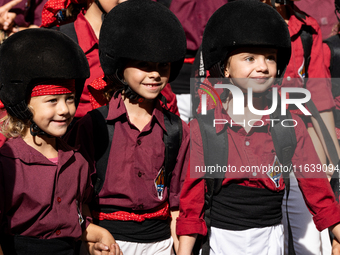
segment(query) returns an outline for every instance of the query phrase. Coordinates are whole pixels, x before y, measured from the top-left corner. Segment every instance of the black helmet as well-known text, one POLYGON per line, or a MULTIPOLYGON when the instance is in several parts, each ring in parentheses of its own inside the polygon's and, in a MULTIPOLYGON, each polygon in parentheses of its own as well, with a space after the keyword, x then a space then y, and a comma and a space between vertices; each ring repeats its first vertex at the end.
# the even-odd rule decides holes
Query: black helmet
POLYGON ((57 31, 42 28, 40 29, 28 29, 14 34, 7 39, 0 47, 0 98, 9 114, 23 120, 28 120, 33 116, 28 108, 27 103, 36 81, 56 79, 76 79, 76 105, 78 104, 86 78, 90 75, 88 62, 84 53, 80 47, 71 39, 67 36, 57 31))
POLYGON ((210 69, 214 76, 224 76, 221 66, 229 53, 234 50, 241 47, 267 47, 278 49, 277 57, 278 61, 277 66, 278 71, 277 78, 282 78, 286 67, 289 61, 291 53, 291 40, 287 24, 277 11, 272 7, 257 0, 238 0, 224 5, 217 10, 210 18, 205 28, 202 43, 202 48, 204 64, 206 69, 210 69))
POLYGON ((121 68, 121 59, 128 59, 155 62, 171 62, 171 70, 169 82, 174 80, 177 76, 182 66, 186 51, 186 39, 185 34, 180 22, 170 10, 161 4, 148 0, 129 0, 118 5, 109 12, 105 17, 100 31, 99 46, 99 52, 100 62, 105 75, 110 78, 116 75, 117 70, 121 68))

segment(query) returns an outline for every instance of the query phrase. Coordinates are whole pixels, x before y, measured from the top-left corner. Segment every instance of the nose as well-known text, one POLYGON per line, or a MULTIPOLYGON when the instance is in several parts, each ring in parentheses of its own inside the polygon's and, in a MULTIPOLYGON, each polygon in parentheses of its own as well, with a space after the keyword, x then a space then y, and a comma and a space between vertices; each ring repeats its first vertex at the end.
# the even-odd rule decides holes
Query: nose
POLYGON ((58 115, 65 115, 69 114, 70 111, 69 108, 68 104, 63 100, 59 100, 57 108, 57 111, 58 115))
POLYGON ((257 62, 257 66, 256 70, 259 72, 268 72, 268 64, 266 60, 266 58, 259 58, 257 62))
POLYGON ((154 63, 150 66, 149 71, 149 76, 150 78, 154 78, 155 79, 160 78, 160 73, 158 63, 154 63))

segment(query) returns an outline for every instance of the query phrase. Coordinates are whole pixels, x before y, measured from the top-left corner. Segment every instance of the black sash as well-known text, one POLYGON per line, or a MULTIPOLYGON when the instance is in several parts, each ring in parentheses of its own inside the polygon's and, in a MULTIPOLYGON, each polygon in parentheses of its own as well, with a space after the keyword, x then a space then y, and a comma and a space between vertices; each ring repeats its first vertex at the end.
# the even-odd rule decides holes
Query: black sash
MULTIPOLYGON (((103 220, 93 219, 94 223, 108 230, 113 236, 116 240, 132 242, 145 243, 155 242, 162 241, 167 239, 171 237, 169 220, 151 219, 147 219, 141 222, 131 221, 107 220, 103 220)), ((132 210, 128 208, 117 207, 109 206, 96 206, 94 210, 99 211, 106 213, 110 213, 118 211, 123 211, 132 212, 132 210)))
POLYGON ((281 208, 284 192, 284 190, 278 192, 267 189, 248 187, 235 184, 229 184, 231 185, 222 186, 221 192, 213 197, 211 212, 211 226, 228 230, 244 230, 252 228, 257 228, 273 226, 281 223, 282 217, 282 212, 281 208))
POLYGON ((47 239, 41 239, 37 238, 18 235, 12 236, 7 235, 1 237, 1 247, 5 255, 75 255, 75 240, 70 238, 70 239, 65 238, 47 239))

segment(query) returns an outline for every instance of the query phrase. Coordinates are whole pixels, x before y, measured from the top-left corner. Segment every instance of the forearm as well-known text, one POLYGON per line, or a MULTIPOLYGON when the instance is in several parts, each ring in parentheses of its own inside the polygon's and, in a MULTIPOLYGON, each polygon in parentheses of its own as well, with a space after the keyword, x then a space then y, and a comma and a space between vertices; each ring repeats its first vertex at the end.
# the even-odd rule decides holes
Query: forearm
POLYGON ((171 217, 170 227, 171 231, 171 235, 173 239, 174 243, 174 248, 177 255, 178 252, 179 242, 178 237, 176 233, 176 220, 179 215, 179 210, 172 210, 170 211, 171 217))
POLYGON ((191 255, 195 242, 197 238, 197 234, 193 235, 184 235, 179 237, 179 246, 177 255, 191 255))

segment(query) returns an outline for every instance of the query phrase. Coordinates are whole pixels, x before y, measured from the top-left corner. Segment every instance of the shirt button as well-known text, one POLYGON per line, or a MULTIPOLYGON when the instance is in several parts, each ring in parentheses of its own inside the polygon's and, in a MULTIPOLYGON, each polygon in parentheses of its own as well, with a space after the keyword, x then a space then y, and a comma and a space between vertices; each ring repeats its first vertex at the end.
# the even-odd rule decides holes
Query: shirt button
POLYGON ((291 79, 291 77, 289 75, 287 78, 287 81, 290 81, 291 79))
POLYGON ((58 229, 56 232, 56 235, 60 235, 61 233, 60 229, 59 231, 58 229))
POLYGON ((250 144, 249 140, 248 142, 247 140, 245 143, 246 146, 249 146, 250 144))
POLYGON ((59 196, 57 199, 58 204, 59 203, 61 202, 61 198, 59 196))
POLYGON ((140 172, 138 172, 138 177, 142 177, 142 173, 140 172))
POLYGON ((137 140, 137 144, 140 145, 141 145, 141 140, 137 140))
POLYGON ((255 172, 252 173, 253 176, 257 176, 257 173, 255 172))
POLYGON ((137 207, 139 207, 139 209, 143 209, 143 204, 141 204, 137 207))

